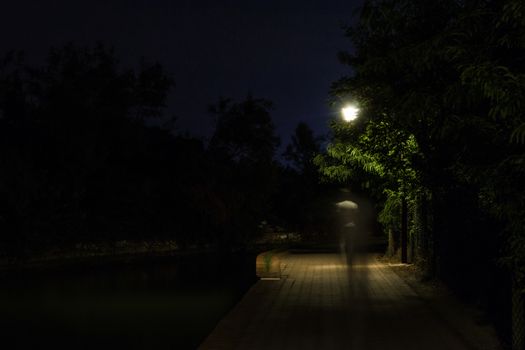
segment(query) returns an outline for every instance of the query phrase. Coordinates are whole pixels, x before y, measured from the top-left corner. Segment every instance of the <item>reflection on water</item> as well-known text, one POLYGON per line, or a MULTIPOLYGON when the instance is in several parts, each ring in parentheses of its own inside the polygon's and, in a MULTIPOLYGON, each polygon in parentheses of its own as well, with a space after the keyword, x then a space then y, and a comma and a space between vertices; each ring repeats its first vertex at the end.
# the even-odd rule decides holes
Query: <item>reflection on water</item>
POLYGON ((0 279, 0 326, 3 344, 10 343, 9 349, 22 348, 126 348, 130 349, 151 348, 192 349, 196 347, 230 308, 235 304, 254 281, 254 257, 245 255, 223 256, 209 255, 180 259, 164 259, 146 263, 110 267, 80 268, 50 272, 11 274, 0 279))

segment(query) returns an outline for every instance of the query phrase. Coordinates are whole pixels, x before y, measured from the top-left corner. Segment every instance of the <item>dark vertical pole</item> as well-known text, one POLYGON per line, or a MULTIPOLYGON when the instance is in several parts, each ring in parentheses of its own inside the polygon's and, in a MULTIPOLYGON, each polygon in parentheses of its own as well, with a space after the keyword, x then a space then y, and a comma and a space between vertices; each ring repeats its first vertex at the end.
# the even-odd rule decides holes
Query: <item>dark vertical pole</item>
POLYGON ((389 257, 393 257, 396 253, 396 244, 393 230, 394 229, 390 228, 388 230, 388 252, 387 252, 389 257))
POLYGON ((518 284, 514 276, 512 287, 512 350, 525 350, 525 319, 524 312, 525 314, 524 295, 522 289, 518 284))
POLYGON ((416 250, 415 248, 417 240, 417 233, 416 235, 417 227, 417 219, 418 221, 417 212, 417 197, 413 204, 408 207, 408 227, 411 227, 408 230, 408 240, 409 246, 408 255, 408 259, 410 263, 414 263, 416 256, 416 250))
POLYGON ((401 247, 401 262, 403 263, 407 263, 408 261, 407 250, 408 252, 408 224, 408 208, 407 201, 405 197, 402 198, 402 202, 401 215, 402 215, 401 222, 401 235, 400 239, 401 247))

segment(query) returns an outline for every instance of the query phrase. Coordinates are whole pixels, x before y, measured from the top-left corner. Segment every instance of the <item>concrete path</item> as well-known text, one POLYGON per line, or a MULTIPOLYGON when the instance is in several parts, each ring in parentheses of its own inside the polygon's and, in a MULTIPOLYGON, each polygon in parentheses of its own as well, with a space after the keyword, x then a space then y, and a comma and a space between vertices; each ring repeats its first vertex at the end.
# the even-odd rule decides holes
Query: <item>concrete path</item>
POLYGON ((371 255, 357 256, 349 265, 343 255, 334 253, 289 254, 284 259, 284 279, 277 281, 259 281, 249 291, 241 301, 219 324, 203 343, 199 349, 369 349, 438 350, 472 349, 457 331, 436 313, 402 280, 387 266, 379 262, 371 255))

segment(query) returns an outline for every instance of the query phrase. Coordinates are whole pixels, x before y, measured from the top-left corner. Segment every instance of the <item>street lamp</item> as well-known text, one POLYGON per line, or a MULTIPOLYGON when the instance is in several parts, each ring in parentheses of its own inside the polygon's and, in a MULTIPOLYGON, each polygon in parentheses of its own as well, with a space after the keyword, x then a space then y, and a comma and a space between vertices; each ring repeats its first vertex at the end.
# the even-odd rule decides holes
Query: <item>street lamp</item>
POLYGON ((354 120, 358 117, 359 110, 360 109, 353 105, 348 105, 342 109, 342 116, 345 121, 350 122, 354 120))

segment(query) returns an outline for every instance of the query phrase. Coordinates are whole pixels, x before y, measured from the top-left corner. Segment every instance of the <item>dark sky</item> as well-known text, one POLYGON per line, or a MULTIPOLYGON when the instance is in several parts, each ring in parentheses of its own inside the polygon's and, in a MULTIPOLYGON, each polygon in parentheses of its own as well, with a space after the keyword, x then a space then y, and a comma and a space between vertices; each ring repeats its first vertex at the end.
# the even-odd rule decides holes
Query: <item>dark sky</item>
POLYGON ((169 99, 168 113, 179 116, 179 128, 198 136, 208 136, 212 128, 212 119, 206 108, 221 96, 240 99, 250 93, 255 97, 267 98, 274 102, 273 118, 284 143, 299 121, 306 121, 318 132, 324 132, 331 112, 326 102, 330 83, 348 72, 348 68, 339 64, 336 57, 337 51, 350 49, 349 41, 343 36, 342 27, 355 19, 354 10, 362 0, 232 0, 226 1, 200 0, 135 0, 98 1, 94 0, 19 0, 3 1, 0 7, 0 53, 13 49, 24 49, 30 59, 41 60, 51 46, 60 46, 69 41, 84 45, 91 45, 98 41, 113 46, 125 65, 135 64, 142 56, 162 63, 175 80, 176 86, 169 99))

